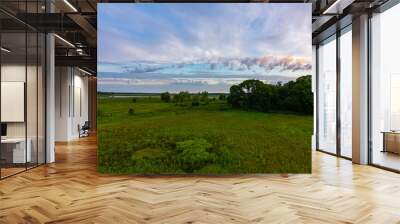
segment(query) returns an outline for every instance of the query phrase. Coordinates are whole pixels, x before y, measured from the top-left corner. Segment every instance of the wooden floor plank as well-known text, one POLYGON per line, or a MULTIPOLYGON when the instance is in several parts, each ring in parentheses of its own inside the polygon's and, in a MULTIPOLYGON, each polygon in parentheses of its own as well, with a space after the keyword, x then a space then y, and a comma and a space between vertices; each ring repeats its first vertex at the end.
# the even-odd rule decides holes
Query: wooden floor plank
POLYGON ((105 175, 96 173, 96 137, 91 137, 66 144, 56 144, 56 163, 40 167, 0 181, 0 223, 400 223, 400 175, 368 166, 355 165, 348 161, 318 152, 313 152, 313 174, 289 175, 246 175, 222 177, 145 177, 126 175, 105 175))

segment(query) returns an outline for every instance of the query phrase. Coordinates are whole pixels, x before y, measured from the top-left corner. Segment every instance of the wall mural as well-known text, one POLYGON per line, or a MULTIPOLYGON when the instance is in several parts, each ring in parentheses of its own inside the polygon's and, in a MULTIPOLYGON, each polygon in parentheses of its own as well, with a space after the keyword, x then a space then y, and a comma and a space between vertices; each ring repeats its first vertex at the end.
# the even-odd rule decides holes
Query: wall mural
POLYGON ((98 171, 106 173, 176 174, 306 173, 311 173, 311 138, 313 126, 313 96, 311 90, 311 4, 272 4, 262 3, 240 4, 196 4, 192 3, 182 4, 98 4, 98 171))

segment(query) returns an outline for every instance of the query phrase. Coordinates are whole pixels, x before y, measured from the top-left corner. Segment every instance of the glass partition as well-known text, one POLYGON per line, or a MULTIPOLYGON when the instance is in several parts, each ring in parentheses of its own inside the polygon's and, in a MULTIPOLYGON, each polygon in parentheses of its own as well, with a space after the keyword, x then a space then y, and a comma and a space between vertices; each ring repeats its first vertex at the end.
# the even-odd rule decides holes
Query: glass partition
POLYGON ((396 170, 400 170, 400 78, 400 66, 398 54, 400 51, 400 34, 398 31, 398 23, 400 20, 400 5, 397 5, 380 14, 374 15, 371 20, 372 48, 372 55, 371 92, 371 135, 372 145, 371 162, 376 165, 396 170))
POLYGON ((45 63, 46 58, 45 45, 46 43, 45 34, 41 33, 38 33, 38 62, 37 67, 38 71, 37 78, 37 127, 37 153, 38 153, 37 157, 37 161, 39 165, 45 163, 46 156, 45 145, 45 103, 46 95, 45 97, 46 92, 45 90, 46 86, 45 81, 46 81, 45 76, 45 69, 46 61, 45 63))
MULTIPOLYGON (((6 14, 0 12, 0 45, 1 49, 0 66, 0 88, 1 92, 0 103, 1 138, 0 151, 0 177, 1 179, 37 166, 37 165, 45 163, 45 57, 46 59, 45 46, 46 42, 44 34, 6 14)), ((17 12, 22 13, 27 12, 34 13, 43 11, 43 1, 36 1, 32 2, 19 2, 17 12)), ((14 8, 15 4, 9 4, 7 5, 2 2, 0 6, 6 6, 9 8, 14 8)))
POLYGON ((352 158, 352 37, 351 26, 342 32, 340 39, 340 102, 340 141, 341 145, 340 150, 341 155, 348 158, 352 158))
POLYGON ((324 151, 331 153, 336 153, 336 83, 336 37, 334 36, 318 47, 318 149, 324 151))
POLYGON ((37 86, 38 82, 38 65, 37 67, 38 59, 38 51, 37 47, 38 37, 37 33, 33 32, 28 32, 27 35, 27 92, 26 105, 27 103, 26 111, 27 109, 27 150, 30 151, 30 159, 27 164, 27 168, 33 167, 37 165, 38 153, 37 154, 38 144, 37 138, 38 126, 37 120, 38 114, 38 104, 37 100, 38 96, 38 90, 37 86))
POLYGON ((25 170, 26 168, 26 162, 30 162, 31 155, 31 151, 26 149, 26 132, 27 134, 25 102, 26 94, 26 73, 27 75, 26 58, 27 54, 26 49, 26 32, 3 33, 1 35, 2 54, 1 59, 1 122, 2 127, 1 146, 1 160, 2 166, 1 174, 3 178, 25 170))

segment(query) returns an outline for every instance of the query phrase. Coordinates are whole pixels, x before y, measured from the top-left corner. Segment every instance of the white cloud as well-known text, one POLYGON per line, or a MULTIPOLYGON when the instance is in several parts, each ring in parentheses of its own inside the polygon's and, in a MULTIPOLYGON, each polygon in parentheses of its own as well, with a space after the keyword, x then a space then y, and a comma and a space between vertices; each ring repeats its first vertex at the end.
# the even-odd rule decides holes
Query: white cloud
MULTIPOLYGON (((176 7, 169 4, 165 5, 165 15, 152 15, 136 8, 134 4, 128 6, 123 3, 121 7, 115 7, 118 13, 111 13, 104 18, 111 20, 99 22, 99 56, 100 60, 117 62, 135 60, 174 61, 189 61, 203 59, 209 59, 225 57, 257 57, 274 54, 307 57, 311 57, 311 15, 304 5, 294 4, 282 4, 283 6, 275 4, 228 4, 219 6, 204 15, 191 4, 189 12, 181 9, 187 7, 180 5, 176 7), (172 17, 181 19, 180 23, 173 22, 172 17), (121 22, 115 26, 109 25, 117 22, 121 22)), ((102 18, 101 13, 107 11, 106 8, 100 11, 100 18, 102 18)))

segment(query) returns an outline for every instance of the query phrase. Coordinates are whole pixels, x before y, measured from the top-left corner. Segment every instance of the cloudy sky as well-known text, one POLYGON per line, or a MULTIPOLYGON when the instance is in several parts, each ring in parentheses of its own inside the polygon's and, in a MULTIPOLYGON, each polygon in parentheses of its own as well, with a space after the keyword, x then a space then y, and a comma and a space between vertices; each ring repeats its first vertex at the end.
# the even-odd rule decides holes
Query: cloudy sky
POLYGON ((246 79, 254 78, 271 83, 292 80, 297 77, 311 73, 311 4, 267 4, 263 3, 251 4, 115 4, 107 3, 98 5, 98 74, 100 91, 117 92, 161 92, 165 91, 176 92, 184 90, 192 92, 202 91, 217 92, 228 92, 231 85, 236 84, 246 79))

